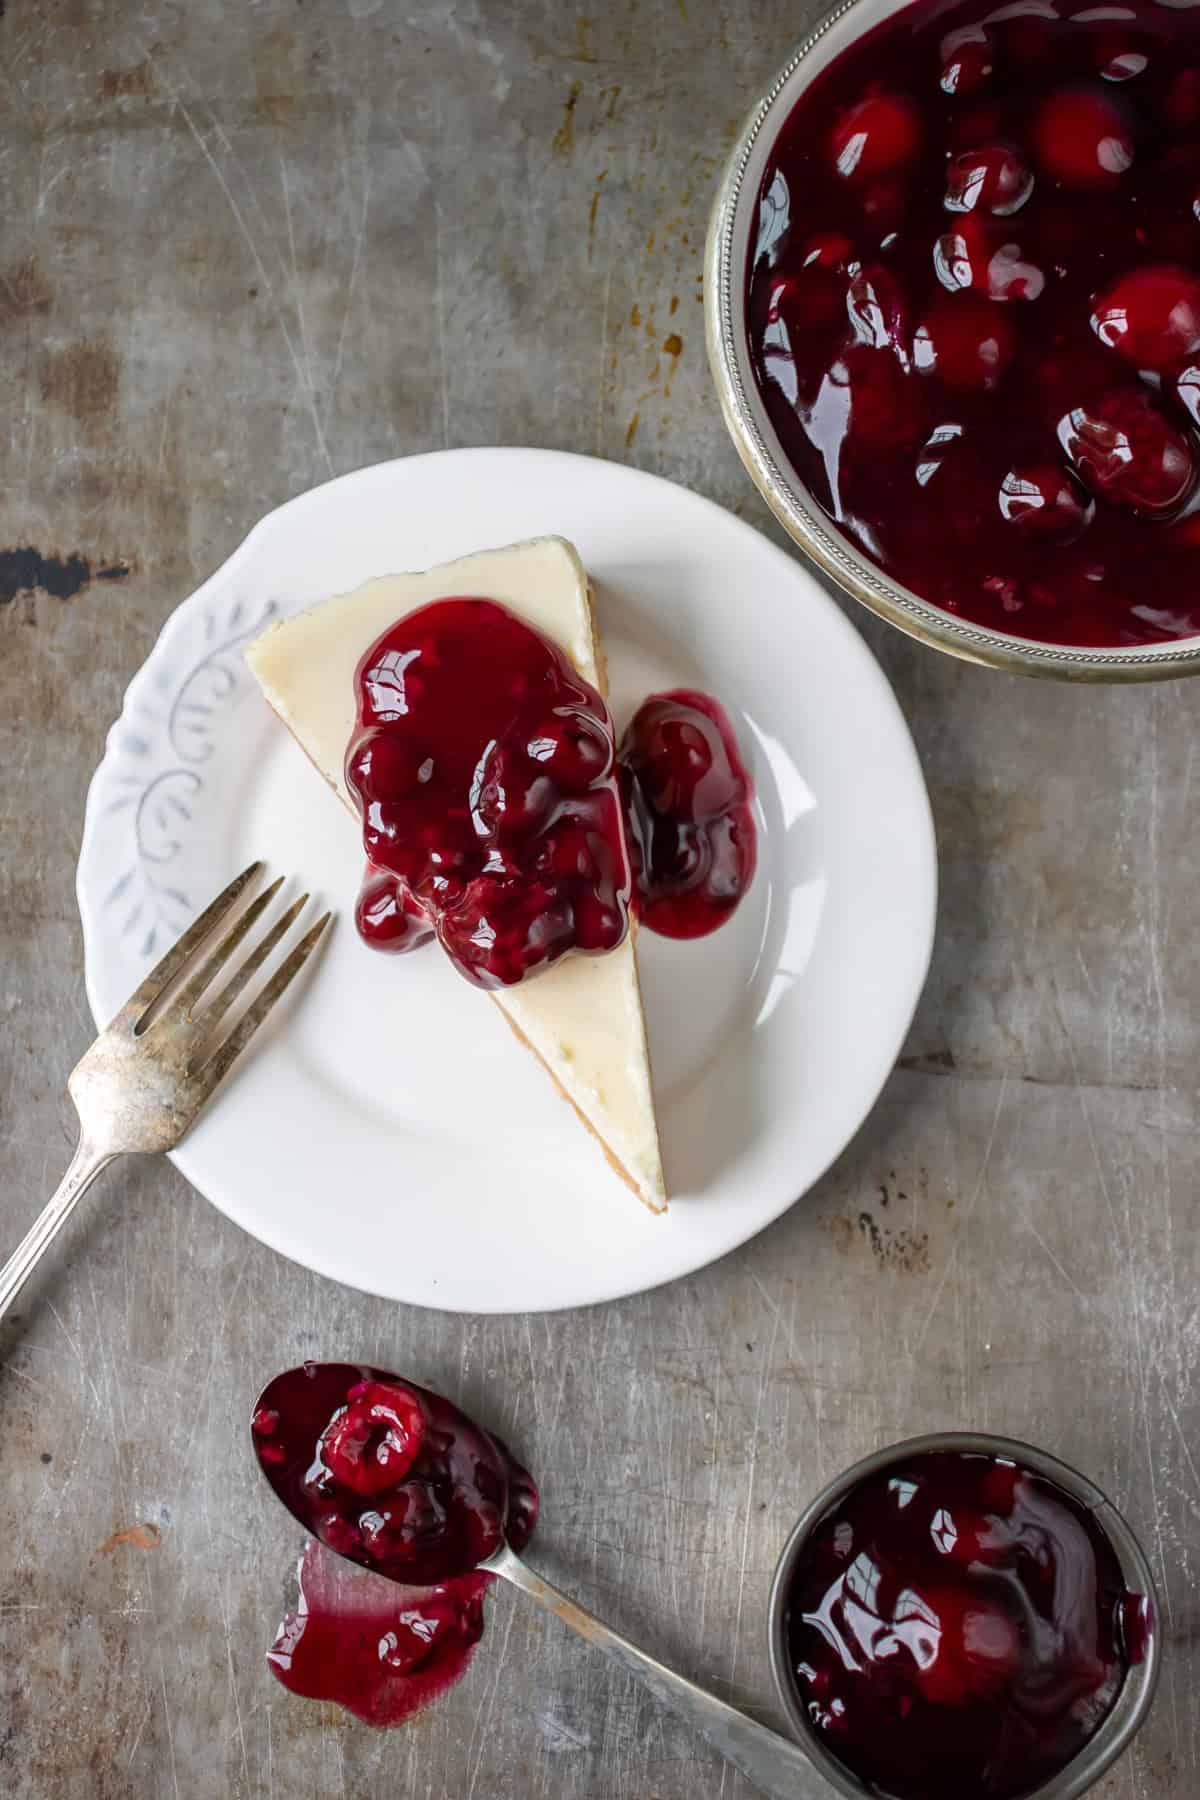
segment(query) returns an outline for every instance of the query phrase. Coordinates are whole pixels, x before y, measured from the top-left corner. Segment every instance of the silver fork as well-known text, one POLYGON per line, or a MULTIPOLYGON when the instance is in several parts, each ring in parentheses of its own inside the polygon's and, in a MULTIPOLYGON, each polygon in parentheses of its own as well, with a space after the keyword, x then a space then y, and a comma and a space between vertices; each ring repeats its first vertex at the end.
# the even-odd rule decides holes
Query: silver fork
POLYGON ((202 1005, 206 992, 229 965, 284 883, 281 876, 248 905, 205 959, 197 955, 218 927, 227 920, 264 865, 256 861, 227 886, 150 972, 72 1072, 67 1085, 81 1124, 75 1154, 55 1194, 0 1272, 0 1320, 4 1317, 22 1286, 82 1196, 101 1171, 120 1154, 165 1152, 179 1142, 198 1113, 315 949, 333 916, 327 911, 289 953, 227 1036, 218 1043, 214 1035, 222 1019, 286 934, 309 899, 307 892, 291 904, 245 959, 202 1005), (159 1006, 171 984, 186 976, 182 986, 159 1006))

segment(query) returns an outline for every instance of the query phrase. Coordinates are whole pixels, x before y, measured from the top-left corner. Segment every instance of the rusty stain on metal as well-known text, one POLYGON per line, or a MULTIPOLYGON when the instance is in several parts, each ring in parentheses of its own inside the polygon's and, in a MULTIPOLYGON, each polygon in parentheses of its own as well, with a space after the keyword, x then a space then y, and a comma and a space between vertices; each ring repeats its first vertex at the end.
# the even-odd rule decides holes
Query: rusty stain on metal
POLYGON ((100 1547, 100 1554, 112 1554, 120 1545, 126 1545, 144 1550, 154 1550, 161 1546, 162 1536, 160 1528, 151 1522, 140 1522, 129 1527, 115 1531, 100 1547))
POLYGON ((602 185, 608 173, 606 168, 596 177, 596 185, 590 200, 588 219, 588 259, 591 260, 599 205, 601 196, 602 185))
POLYGON ((562 120, 554 135, 552 142, 555 153, 564 158, 569 158, 574 148, 574 117, 576 108, 582 89, 582 84, 575 80, 571 85, 564 107, 562 120))
POLYGON ((97 441, 111 434, 118 398, 122 367, 122 360, 113 342, 105 334, 59 346, 46 347, 40 358, 38 376, 42 400, 60 407, 74 419, 88 440, 97 441))
POLYGON ((157 91, 151 64, 146 60, 132 67, 123 69, 103 69, 100 75, 100 91, 103 98, 112 99, 123 97, 150 97, 157 91))
POLYGON ((32 253, 0 272, 0 327, 27 320, 32 316, 49 312, 54 294, 36 253, 32 253))

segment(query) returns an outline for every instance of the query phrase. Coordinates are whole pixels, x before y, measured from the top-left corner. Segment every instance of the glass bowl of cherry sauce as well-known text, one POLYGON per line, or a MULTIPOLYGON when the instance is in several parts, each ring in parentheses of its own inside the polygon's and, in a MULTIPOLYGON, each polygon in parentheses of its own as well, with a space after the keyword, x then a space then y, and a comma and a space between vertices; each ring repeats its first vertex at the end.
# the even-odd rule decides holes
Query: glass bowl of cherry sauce
POLYGON ((705 277, 708 352, 726 422, 750 474, 791 537, 848 593, 926 644, 990 666, 1082 680, 1141 680, 1200 672, 1200 13, 1170 0, 1014 0, 850 0, 829 15, 791 57, 750 114, 723 174, 709 229, 705 277))
POLYGON ((810 1757, 835 1789, 855 1800, 1072 1800, 1089 1790, 1127 1746, 1149 1711, 1158 1676, 1161 1648, 1153 1583, 1146 1557, 1128 1525, 1104 1494, 1075 1470, 1030 1445, 989 1435, 941 1432, 885 1448, 846 1471, 817 1496, 789 1535, 776 1571, 769 1606, 769 1652, 780 1701, 810 1757))

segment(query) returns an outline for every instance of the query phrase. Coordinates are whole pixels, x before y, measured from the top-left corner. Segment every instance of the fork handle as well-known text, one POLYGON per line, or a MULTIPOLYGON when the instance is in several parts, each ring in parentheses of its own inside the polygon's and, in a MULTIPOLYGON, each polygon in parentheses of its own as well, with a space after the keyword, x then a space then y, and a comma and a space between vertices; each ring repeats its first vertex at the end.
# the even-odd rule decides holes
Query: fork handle
POLYGON ((22 1241, 0 1271, 0 1320, 5 1316, 44 1252, 55 1237, 82 1195, 100 1173, 114 1158, 114 1153, 97 1150, 85 1137, 81 1137, 71 1162, 56 1191, 22 1241))

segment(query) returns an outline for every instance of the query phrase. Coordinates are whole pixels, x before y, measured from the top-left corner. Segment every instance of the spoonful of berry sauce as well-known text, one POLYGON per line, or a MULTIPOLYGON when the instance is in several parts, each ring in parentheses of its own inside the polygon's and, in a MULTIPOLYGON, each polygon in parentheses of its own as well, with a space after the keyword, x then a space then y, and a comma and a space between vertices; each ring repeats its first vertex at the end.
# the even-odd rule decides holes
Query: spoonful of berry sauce
POLYGON ((538 1499, 534 1482, 501 1442, 441 1396, 394 1373, 347 1363, 307 1363, 273 1378, 259 1397, 250 1428, 260 1468, 276 1495, 312 1536, 301 1564, 301 1605, 284 1623, 269 1660, 283 1685, 305 1695, 334 1699, 374 1724, 396 1724, 459 1678, 482 1631, 482 1598, 491 1577, 499 1576, 545 1607, 643 1683, 658 1700, 679 1714, 773 1800, 826 1800, 831 1791, 800 1748, 665 1667, 544 1581, 519 1559, 537 1521, 538 1499))

